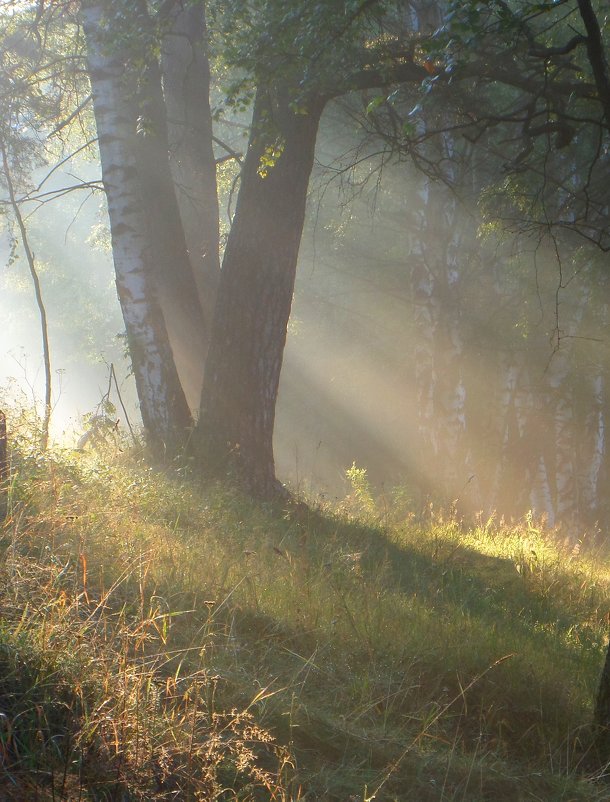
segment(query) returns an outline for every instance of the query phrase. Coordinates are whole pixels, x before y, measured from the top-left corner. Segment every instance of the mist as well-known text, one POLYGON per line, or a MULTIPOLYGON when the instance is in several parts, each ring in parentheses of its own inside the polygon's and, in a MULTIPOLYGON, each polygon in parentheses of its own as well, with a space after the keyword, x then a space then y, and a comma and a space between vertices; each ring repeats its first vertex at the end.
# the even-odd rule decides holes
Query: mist
MULTIPOLYGON (((340 108, 332 108, 325 117, 318 145, 281 380, 274 441, 278 477, 292 488, 316 498, 341 498, 351 489, 345 473, 353 465, 365 469, 373 492, 406 499, 415 511, 447 506, 469 516, 479 514, 518 517, 532 511, 550 524, 597 521, 607 513, 597 491, 607 470, 605 441, 605 374, 608 363, 605 310, 595 304, 598 254, 582 246, 562 254, 541 238, 517 236, 488 224, 475 199, 432 181, 406 161, 385 162, 377 155, 353 154, 358 140, 340 108)), ((141 426, 114 282, 108 226, 102 193, 83 190, 25 210, 48 313, 54 383, 52 433, 54 440, 72 447, 107 393, 110 365, 114 365, 131 426, 141 426)), ((2 232, 2 289, 0 307, 5 326, 0 363, 1 382, 9 405, 40 404, 43 392, 40 328, 31 283, 18 244, 13 249, 10 228, 2 232)), ((97 179, 100 165, 83 160, 70 168, 82 178, 97 179)), ((74 177, 59 170, 45 187, 55 189, 74 182, 74 177)), ((225 182, 222 204, 227 228, 232 173, 225 182)), ((128 431, 123 411, 116 409, 122 431, 128 431)), ((235 147, 244 146, 242 133, 233 134, 235 147)), ((114 386, 109 400, 120 406, 114 386)))
MULTIPOLYGON (((23 204, 23 213, 40 280, 48 319, 53 387, 51 430, 52 439, 63 446, 74 447, 86 426, 88 416, 102 413, 101 402, 108 391, 111 364, 113 365, 128 415, 137 424, 138 412, 124 336, 124 326, 117 301, 105 203, 102 193, 84 188, 51 200, 23 204)), ((3 226, 0 236, 1 287, 0 307, 4 328, 0 353, 0 382, 5 403, 17 409, 36 409, 41 416, 44 393, 44 375, 39 312, 36 306, 33 287, 17 229, 8 224, 3 226)), ((74 185, 76 172, 80 181, 92 181, 99 176, 99 164, 81 160, 71 164, 70 172, 59 170, 44 184, 44 192, 58 192, 64 187, 74 185)), ((48 174, 49 168, 42 168, 31 176, 32 185, 37 186, 48 174)), ((114 386, 109 400, 118 407, 120 403, 114 386)))
POLYGON ((512 233, 490 220, 467 185, 454 191, 425 177, 408 162, 384 164, 377 154, 354 165, 353 138, 337 108, 328 114, 318 150, 318 168, 311 191, 309 225, 304 236, 278 409, 276 454, 281 475, 306 491, 340 497, 350 490, 345 472, 354 464, 365 469, 376 492, 410 499, 414 511, 446 507, 471 517, 481 514, 516 519, 530 512, 550 525, 592 525, 607 513, 599 494, 606 472, 604 380, 608 363, 607 308, 603 303, 603 260, 595 248, 572 239, 562 244, 539 233, 512 233))

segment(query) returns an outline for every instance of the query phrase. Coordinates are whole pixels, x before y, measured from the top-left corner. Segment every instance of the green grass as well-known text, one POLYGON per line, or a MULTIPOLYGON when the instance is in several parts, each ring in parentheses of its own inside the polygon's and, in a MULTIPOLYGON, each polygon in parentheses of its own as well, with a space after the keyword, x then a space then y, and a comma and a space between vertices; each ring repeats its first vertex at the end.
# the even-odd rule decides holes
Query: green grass
POLYGON ((106 463, 89 456, 56 452, 43 458, 23 448, 16 453, 0 556, 0 798, 20 800, 392 800, 477 802, 481 800, 610 800, 610 788, 590 749, 592 705, 604 655, 610 566, 607 550, 592 543, 564 544, 527 521, 511 528, 488 521, 470 529, 438 516, 425 524, 384 504, 379 513, 361 472, 352 473, 354 491, 338 510, 256 505, 226 485, 202 486, 178 472, 162 474, 126 455, 106 463))

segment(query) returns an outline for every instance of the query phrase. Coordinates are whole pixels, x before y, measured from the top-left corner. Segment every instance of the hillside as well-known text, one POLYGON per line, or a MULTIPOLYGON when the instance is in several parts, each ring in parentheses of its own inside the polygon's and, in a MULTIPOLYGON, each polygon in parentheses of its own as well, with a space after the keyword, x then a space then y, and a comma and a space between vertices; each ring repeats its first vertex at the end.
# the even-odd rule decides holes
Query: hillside
POLYGON ((419 802, 499 800, 610 800, 610 792, 590 750, 592 705, 604 653, 610 570, 609 554, 591 536, 569 545, 538 529, 531 520, 509 527, 489 519, 470 529, 432 514, 421 520, 401 508, 398 497, 375 505, 368 492, 364 472, 352 470, 353 494, 336 509, 255 505, 227 486, 202 487, 178 471, 161 474, 129 455, 108 461, 66 452, 41 457, 24 446, 14 457, 7 516, 2 535, 0 657, 2 665, 0 728, 0 798, 19 800, 413 800, 419 802))

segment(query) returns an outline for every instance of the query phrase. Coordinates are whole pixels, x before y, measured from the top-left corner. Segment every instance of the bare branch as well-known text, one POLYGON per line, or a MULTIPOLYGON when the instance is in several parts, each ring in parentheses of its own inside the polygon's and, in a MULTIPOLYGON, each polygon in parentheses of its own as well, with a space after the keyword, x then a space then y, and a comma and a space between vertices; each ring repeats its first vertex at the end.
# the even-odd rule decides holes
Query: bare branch
POLYGON ((50 137, 56 134, 64 128, 83 111, 92 100, 92 96, 90 93, 69 115, 68 117, 58 123, 48 135, 50 137))
POLYGON ((212 140, 221 147, 225 150, 228 155, 216 160, 216 164, 219 164, 232 158, 236 160, 240 164, 242 164, 243 158, 243 154, 236 151, 229 145, 214 135, 212 135, 212 140))

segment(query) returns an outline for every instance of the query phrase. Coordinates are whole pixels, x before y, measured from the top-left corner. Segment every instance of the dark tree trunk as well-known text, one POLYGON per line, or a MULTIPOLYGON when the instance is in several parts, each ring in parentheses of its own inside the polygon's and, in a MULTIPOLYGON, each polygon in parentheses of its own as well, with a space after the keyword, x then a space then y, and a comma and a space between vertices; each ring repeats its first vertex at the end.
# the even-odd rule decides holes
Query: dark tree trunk
POLYGON ((599 683, 594 713, 594 722, 596 730, 595 737, 599 758, 604 764, 610 757, 610 643, 607 650, 604 665, 599 683))
POLYGON ((257 496, 270 497, 280 488, 275 475, 272 441, 277 394, 288 320, 290 313, 298 253, 304 221, 307 190, 313 163, 316 138, 323 101, 311 102, 306 111, 292 109, 288 92, 258 89, 254 110, 252 131, 243 170, 235 217, 224 256, 211 341, 207 362, 199 424, 196 431, 195 445, 204 468, 232 474, 257 496))
POLYGON ((579 12, 587 32, 586 42, 588 58, 593 74, 600 102, 604 113, 606 128, 610 133, 610 75, 607 56, 605 50, 603 36, 599 20, 590 0, 578 0, 579 12))

